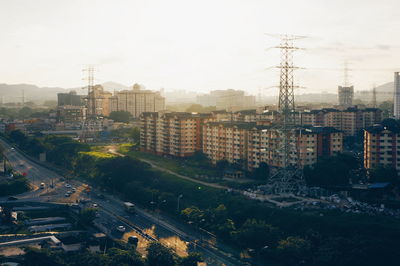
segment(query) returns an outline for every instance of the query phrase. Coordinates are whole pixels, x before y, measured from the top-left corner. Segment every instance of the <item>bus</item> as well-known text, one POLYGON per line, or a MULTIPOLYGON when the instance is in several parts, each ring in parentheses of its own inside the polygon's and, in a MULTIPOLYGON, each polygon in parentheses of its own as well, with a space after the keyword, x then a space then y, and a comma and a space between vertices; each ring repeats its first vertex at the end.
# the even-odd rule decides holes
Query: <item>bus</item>
POLYGON ((124 206, 125 210, 126 211, 130 213, 135 213, 135 205, 133 203, 129 202, 124 202, 124 206))

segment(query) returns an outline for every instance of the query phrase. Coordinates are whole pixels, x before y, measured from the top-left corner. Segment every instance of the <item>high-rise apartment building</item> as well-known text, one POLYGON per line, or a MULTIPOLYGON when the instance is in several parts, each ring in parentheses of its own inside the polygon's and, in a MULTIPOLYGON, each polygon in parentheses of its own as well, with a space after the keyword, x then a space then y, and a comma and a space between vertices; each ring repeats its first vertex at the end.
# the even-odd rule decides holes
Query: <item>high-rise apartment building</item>
POLYGON ((394 75, 394 116, 396 119, 400 119, 400 76, 399 72, 395 72, 394 75))
POLYGON ((115 92, 114 96, 109 98, 110 104, 110 112, 115 111, 126 111, 131 113, 134 118, 139 118, 143 112, 156 112, 165 110, 165 98, 161 96, 159 92, 156 92, 148 90, 142 90, 139 84, 135 84, 132 88, 132 90, 126 90, 115 92))

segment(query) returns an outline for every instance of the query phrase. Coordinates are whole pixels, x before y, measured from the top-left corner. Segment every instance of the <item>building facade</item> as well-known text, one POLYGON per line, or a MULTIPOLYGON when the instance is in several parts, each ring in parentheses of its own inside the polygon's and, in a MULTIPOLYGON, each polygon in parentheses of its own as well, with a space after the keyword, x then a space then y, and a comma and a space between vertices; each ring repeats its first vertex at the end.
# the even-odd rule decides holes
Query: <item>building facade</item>
POLYGON ((143 112, 157 112, 165 110, 165 98, 161 96, 159 92, 156 92, 148 90, 142 90, 138 84, 135 84, 131 90, 126 90, 115 92, 113 96, 109 98, 110 104, 110 112, 115 111, 126 111, 132 114, 133 118, 139 118, 143 112))
POLYGON ((364 129, 378 123, 382 121, 382 111, 377 108, 370 108, 360 109, 356 107, 350 107, 343 110, 329 108, 318 110, 314 110, 302 112, 300 116, 301 125, 306 126, 319 126, 332 127, 343 132, 345 136, 354 136, 363 129, 364 129))
MULTIPOLYGON (((260 163, 264 162, 271 166, 282 167, 284 163, 282 154, 283 142, 282 134, 274 126, 257 125, 257 123, 249 122, 245 123, 241 122, 214 122, 210 123, 205 123, 203 127, 203 153, 214 163, 221 160, 226 160, 231 163, 242 165, 244 169, 252 170, 259 167, 260 163)), ((316 163, 318 158, 322 156, 331 156, 340 152, 343 150, 343 133, 331 127, 310 127, 308 128, 299 128, 293 132, 290 145, 296 148, 291 152, 289 161, 290 165, 301 168, 316 163)))
POLYGON ((202 148, 202 123, 211 116, 208 115, 194 114, 183 112, 164 113, 150 112, 145 112, 140 115, 141 125, 141 150, 158 154, 159 155, 168 155, 176 157, 184 157, 193 155, 196 151, 200 151, 202 148))
POLYGON ((369 128, 364 131, 364 167, 367 169, 371 169, 376 168, 380 166, 397 168, 395 169, 400 170, 400 129, 397 125, 393 127, 381 125, 376 125, 369 128))
POLYGON ((68 93, 58 93, 57 96, 57 101, 58 99, 57 105, 60 106, 68 105, 71 106, 83 106, 84 104, 83 98, 81 95, 77 95, 76 91, 71 91, 68 93))

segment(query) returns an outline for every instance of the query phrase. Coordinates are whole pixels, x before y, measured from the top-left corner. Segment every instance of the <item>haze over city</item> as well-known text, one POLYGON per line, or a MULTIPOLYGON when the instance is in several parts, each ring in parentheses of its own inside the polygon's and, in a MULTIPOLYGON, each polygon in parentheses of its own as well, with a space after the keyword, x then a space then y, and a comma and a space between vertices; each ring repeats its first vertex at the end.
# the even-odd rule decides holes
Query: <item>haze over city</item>
POLYGON ((31 266, 389 266, 400 266, 400 12, 398 1, 347 0, 329 1, 316 0, 280 1, 256 0, 168 0, 0 0, 0 265, 31 266))
MULTIPOLYGON (((395 0, 375 1, 316 1, 177 1, 62 1, 44 0, 38 1, 2 0, 0 11, 0 30, 2 38, 0 45, 0 56, 2 60, 0 82, 12 84, 22 83, 70 88, 83 86, 81 69, 89 64, 97 65, 96 82, 113 81, 128 85, 138 82, 151 89, 181 89, 203 91, 232 88, 245 90, 250 93, 257 93, 259 89, 278 85, 278 71, 266 69, 279 64, 279 50, 267 50, 280 41, 265 34, 286 33, 308 36, 297 44, 307 49, 295 54, 295 64, 306 69, 297 72, 296 83, 307 88, 296 92, 301 93, 326 91, 333 92, 343 83, 343 63, 348 60, 351 71, 350 82, 355 85, 355 90, 370 90, 374 84, 379 85, 390 81, 400 59, 400 37, 398 33, 400 11, 395 0)), ((267 94, 278 92, 274 89, 263 92, 267 94)))

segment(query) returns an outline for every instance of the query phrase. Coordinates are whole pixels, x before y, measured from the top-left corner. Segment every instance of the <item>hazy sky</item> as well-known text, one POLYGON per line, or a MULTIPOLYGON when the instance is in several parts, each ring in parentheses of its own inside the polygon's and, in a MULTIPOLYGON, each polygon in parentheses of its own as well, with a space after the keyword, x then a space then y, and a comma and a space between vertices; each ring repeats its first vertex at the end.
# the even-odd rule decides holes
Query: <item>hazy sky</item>
MULTIPOLYGON (((265 0, 181 0, 128 0, 0 0, 0 83, 31 83, 44 86, 78 87, 84 85, 82 69, 86 64, 95 64, 99 70, 96 74, 97 82, 113 81, 129 85, 138 82, 150 89, 184 89, 202 91, 231 88, 247 90, 252 93, 278 84, 278 72, 267 68, 279 64, 279 50, 266 50, 280 41, 270 37, 264 33, 284 33, 310 36, 297 43, 307 49, 296 54, 295 59, 296 64, 307 69, 296 72, 297 84, 307 87, 299 93, 322 91, 334 92, 343 81, 343 62, 348 60, 352 69, 351 80, 357 90, 370 89, 374 83, 381 84, 392 80, 394 70, 400 70, 400 11, 398 0, 292 0, 269 1, 265 0)), ((275 89, 267 89, 265 93, 272 93, 275 89)))

